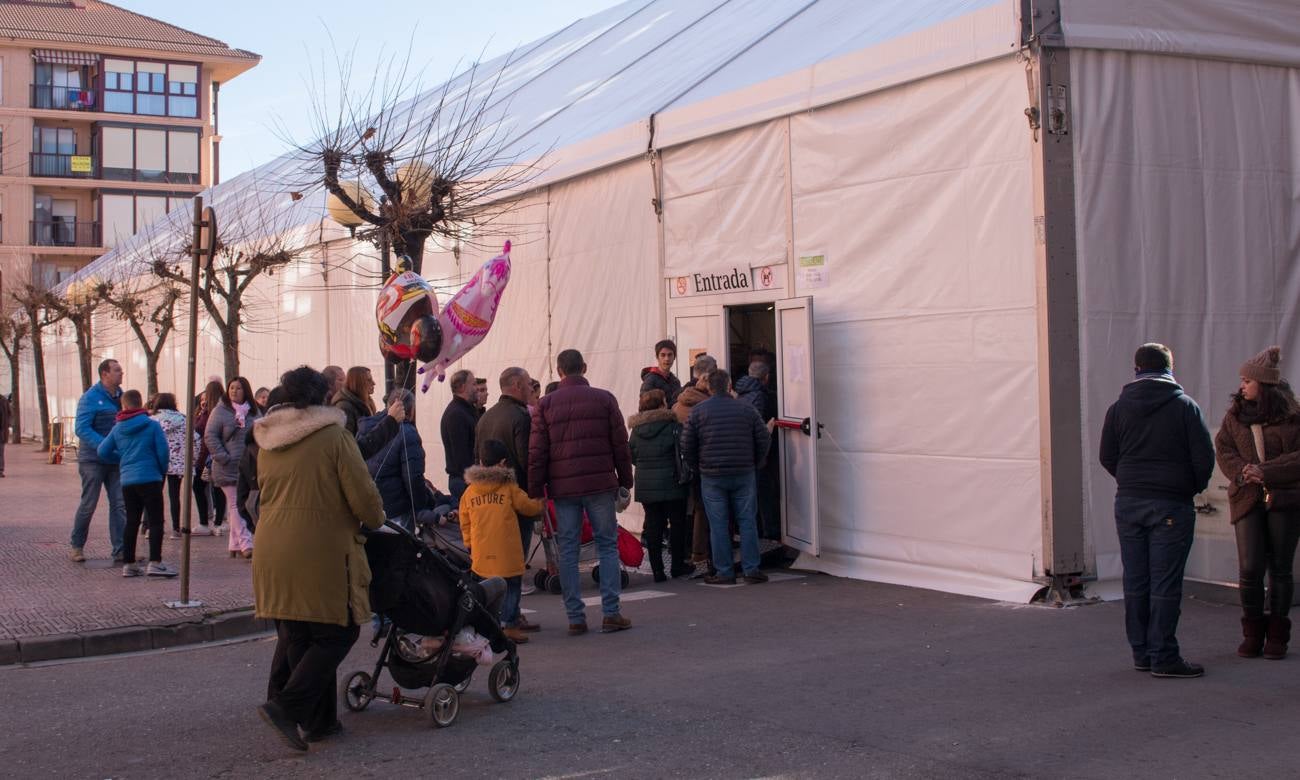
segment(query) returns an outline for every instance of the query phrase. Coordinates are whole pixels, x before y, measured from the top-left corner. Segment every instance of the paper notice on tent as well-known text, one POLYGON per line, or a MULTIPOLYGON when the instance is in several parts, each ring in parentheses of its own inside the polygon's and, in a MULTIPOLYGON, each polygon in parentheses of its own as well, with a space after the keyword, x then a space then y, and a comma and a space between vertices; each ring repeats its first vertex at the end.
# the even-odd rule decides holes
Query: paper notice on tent
POLYGON ((799 257, 797 269, 797 280, 799 289, 809 289, 825 287, 829 280, 827 256, 824 252, 815 254, 803 255, 799 257))

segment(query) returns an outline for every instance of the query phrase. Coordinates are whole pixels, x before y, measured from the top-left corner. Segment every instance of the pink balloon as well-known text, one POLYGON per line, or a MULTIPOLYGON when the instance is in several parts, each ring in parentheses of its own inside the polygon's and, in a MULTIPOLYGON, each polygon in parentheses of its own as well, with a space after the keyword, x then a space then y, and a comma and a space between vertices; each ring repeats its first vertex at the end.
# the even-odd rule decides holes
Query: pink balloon
POLYGON ((420 368, 419 372, 426 375, 421 391, 427 391, 435 376, 440 381, 444 381, 447 368, 477 346, 490 331, 502 296, 509 281, 511 268, 510 253, 511 243, 507 240, 501 253, 484 264, 462 289, 456 292, 437 315, 442 329, 442 349, 437 357, 420 368))

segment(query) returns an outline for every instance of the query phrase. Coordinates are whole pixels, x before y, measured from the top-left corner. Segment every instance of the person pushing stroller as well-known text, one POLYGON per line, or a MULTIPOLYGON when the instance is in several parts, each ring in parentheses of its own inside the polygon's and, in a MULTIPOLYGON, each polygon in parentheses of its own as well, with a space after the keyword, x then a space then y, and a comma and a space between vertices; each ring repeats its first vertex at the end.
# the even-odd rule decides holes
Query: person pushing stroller
POLYGON ((459 510, 460 527, 465 545, 471 557, 471 570, 478 578, 501 577, 507 582, 506 595, 502 602, 500 618, 505 635, 517 644, 528 642, 526 630, 538 630, 533 623, 526 629, 520 625, 520 601, 525 565, 518 516, 532 517, 543 513, 542 500, 529 498, 516 482, 515 470, 505 444, 496 439, 485 442, 482 448, 482 463, 466 470, 465 477, 468 487, 461 499, 459 510))

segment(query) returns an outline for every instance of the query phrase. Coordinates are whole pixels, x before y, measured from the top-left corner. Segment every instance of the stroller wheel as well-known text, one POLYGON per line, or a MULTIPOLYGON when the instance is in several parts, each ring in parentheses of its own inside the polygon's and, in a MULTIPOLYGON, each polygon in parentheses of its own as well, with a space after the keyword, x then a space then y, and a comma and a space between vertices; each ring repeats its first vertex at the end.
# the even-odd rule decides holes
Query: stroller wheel
POLYGON ((543 570, 536 571, 534 578, 534 584, 538 590, 544 591, 547 589, 548 575, 547 571, 543 570))
POLYGON ((449 726, 455 721, 459 710, 459 695, 453 686, 445 683, 438 683, 430 688, 424 699, 424 706, 427 715, 434 726, 441 728, 449 726))
POLYGON ((500 661, 492 667, 489 678, 489 691, 493 698, 502 703, 511 701, 519 690, 520 676, 517 663, 509 659, 500 661))
POLYGON ((374 697, 371 678, 368 672, 362 671, 357 671, 348 678, 343 690, 343 704, 349 711, 358 712, 365 710, 374 697))
POLYGON ((466 691, 472 683, 473 674, 472 672, 454 686, 454 688, 458 694, 466 691))
POLYGON ((546 588, 548 592, 554 595, 558 595, 562 593, 562 587, 559 576, 549 575, 546 581, 546 588))

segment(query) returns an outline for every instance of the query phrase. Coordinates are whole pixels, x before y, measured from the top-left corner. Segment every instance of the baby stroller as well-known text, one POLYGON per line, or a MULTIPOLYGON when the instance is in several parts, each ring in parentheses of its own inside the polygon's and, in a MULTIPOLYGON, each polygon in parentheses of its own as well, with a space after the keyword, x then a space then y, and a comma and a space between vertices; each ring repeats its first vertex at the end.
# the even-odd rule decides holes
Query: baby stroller
POLYGON ((493 653, 505 655, 491 667, 488 684, 490 694, 499 702, 508 702, 515 697, 520 684, 519 661, 515 645, 502 633, 495 610, 505 592, 505 582, 499 578, 475 582, 449 559, 398 524, 386 522, 387 530, 368 535, 366 554, 373 576, 369 591, 373 609, 388 619, 387 626, 378 630, 386 635, 373 672, 357 671, 348 676, 342 694, 345 708, 359 713, 378 697, 399 705, 422 708, 434 726, 443 727, 453 724, 459 711, 459 695, 467 689, 478 664, 474 656, 457 652, 453 640, 467 626, 487 640, 493 653), (396 684, 389 695, 378 692, 379 675, 386 668, 396 684), (423 696, 407 696, 402 690, 428 689, 423 696))
MULTIPOLYGON (((559 575, 559 557, 556 531, 558 524, 553 501, 547 499, 542 521, 540 544, 547 564, 534 575, 534 583, 539 590, 544 590, 559 595, 562 591, 559 575)), ((630 580, 627 568, 636 569, 642 564, 645 551, 639 540, 620 525, 616 529, 619 561, 621 565, 620 574, 621 587, 626 588, 630 580)), ((580 539, 579 563, 598 560, 598 552, 590 522, 584 515, 580 539)), ((600 567, 597 563, 591 570, 592 579, 598 583, 600 579, 600 567)))

